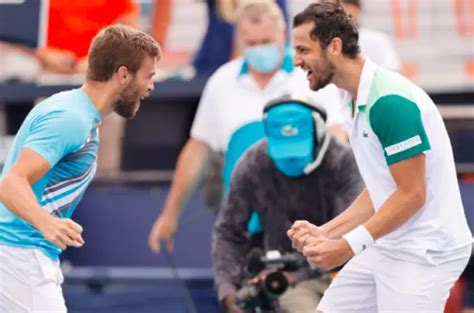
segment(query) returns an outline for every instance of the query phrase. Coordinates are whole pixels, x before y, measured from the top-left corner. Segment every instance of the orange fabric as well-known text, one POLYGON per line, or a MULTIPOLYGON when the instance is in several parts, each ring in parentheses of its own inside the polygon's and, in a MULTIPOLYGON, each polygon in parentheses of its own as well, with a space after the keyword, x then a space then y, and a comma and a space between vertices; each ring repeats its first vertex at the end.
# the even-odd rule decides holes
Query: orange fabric
POLYGON ((154 37, 158 42, 162 48, 165 46, 166 38, 171 19, 172 7, 172 0, 156 0, 154 6, 152 22, 152 33, 154 37))
POLYGON ((465 36, 466 32, 466 29, 464 21, 464 0, 455 0, 455 10, 456 24, 456 28, 459 36, 465 36))
POLYGON ((467 173, 469 174, 464 174, 463 177, 463 182, 466 183, 473 183, 474 185, 474 173, 467 173))
POLYGON ((474 36, 474 0, 470 0, 470 10, 466 13, 468 21, 466 21, 465 12, 465 0, 455 0, 455 6, 456 28, 459 36, 463 37, 466 36, 474 36), (468 28, 470 23, 470 29, 468 28))
POLYGON ((63 0, 50 0, 47 42, 48 47, 72 51, 78 59, 85 57, 88 52, 90 42, 100 29, 114 23, 121 17, 125 15, 136 13, 139 9, 138 5, 132 0, 83 0, 79 1, 63 0))
POLYGON ((391 0, 392 11, 392 15, 394 24, 394 33, 397 38, 415 38, 417 35, 417 12, 418 0, 408 0, 407 15, 407 28, 404 27, 402 9, 401 5, 400 0, 391 0))
POLYGON ((471 29, 471 36, 474 36, 474 0, 471 0, 470 5, 471 10, 470 13, 471 29))
POLYGON ((465 71, 469 77, 474 78, 474 59, 473 59, 471 60, 466 61, 464 67, 465 67, 465 71))
POLYGON ((411 80, 412 80, 417 76, 418 72, 418 68, 417 64, 408 62, 403 62, 401 66, 400 72, 406 77, 411 80))
POLYGON ((450 295, 446 304, 445 310, 444 313, 458 313, 462 312, 463 304, 463 296, 464 284, 462 279, 459 279, 451 290, 450 295))
POLYGON ((414 39, 417 35, 417 11, 418 1, 416 0, 410 0, 408 4, 408 36, 414 39))

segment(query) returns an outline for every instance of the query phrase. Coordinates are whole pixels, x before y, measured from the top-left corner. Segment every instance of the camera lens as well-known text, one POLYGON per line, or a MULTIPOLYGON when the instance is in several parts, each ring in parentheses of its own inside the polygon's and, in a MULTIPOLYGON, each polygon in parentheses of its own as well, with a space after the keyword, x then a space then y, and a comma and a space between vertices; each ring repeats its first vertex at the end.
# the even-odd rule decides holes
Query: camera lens
POLYGON ((282 294, 286 291, 289 285, 288 281, 282 271, 276 271, 267 275, 263 285, 265 291, 266 291, 268 295, 276 298, 282 294))

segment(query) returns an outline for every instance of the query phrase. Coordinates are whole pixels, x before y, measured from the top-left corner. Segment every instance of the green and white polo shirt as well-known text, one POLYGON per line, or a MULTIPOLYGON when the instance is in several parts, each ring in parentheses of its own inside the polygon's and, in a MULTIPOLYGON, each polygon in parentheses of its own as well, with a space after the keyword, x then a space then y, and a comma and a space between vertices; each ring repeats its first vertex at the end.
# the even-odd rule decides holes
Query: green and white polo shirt
MULTIPOLYGON (((433 102, 423 90, 399 74, 378 67, 370 60, 366 59, 359 84, 354 116, 349 132, 351 144, 361 173, 376 211, 380 208, 396 189, 396 184, 389 170, 389 166, 422 153, 426 154, 426 172, 427 192, 425 205, 414 216, 398 229, 378 240, 376 247, 386 251, 396 258, 428 261, 434 263, 431 251, 445 251, 462 247, 471 243, 472 237, 465 217, 458 184, 450 141, 441 116, 433 102)), ((353 104, 352 99, 347 99, 349 104, 353 104)))

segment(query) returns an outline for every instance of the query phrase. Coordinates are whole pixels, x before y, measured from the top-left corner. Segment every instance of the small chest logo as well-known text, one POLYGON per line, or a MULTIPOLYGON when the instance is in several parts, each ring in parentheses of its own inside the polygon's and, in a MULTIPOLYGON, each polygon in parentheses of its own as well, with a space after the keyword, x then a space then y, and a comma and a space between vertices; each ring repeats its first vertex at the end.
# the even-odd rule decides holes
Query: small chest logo
POLYGON ((368 138, 369 136, 368 132, 364 130, 363 132, 363 136, 364 138, 368 138))

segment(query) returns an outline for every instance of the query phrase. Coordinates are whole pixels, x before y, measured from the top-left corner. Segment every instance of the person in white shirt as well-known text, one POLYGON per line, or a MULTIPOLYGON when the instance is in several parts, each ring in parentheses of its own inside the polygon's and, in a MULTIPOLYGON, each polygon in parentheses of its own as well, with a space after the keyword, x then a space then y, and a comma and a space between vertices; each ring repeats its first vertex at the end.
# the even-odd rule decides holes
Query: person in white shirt
POLYGON ((399 72, 401 67, 400 59, 391 39, 388 35, 380 31, 363 27, 363 24, 361 20, 362 8, 361 0, 339 0, 346 10, 352 17, 359 31, 359 45, 362 53, 373 61, 378 65, 390 70, 399 72))
POLYGON ((360 53, 356 25, 341 5, 328 2, 311 4, 294 18, 295 65, 307 71, 311 89, 317 90, 332 82, 347 91, 347 103, 352 106, 354 112, 349 138, 362 177, 366 187, 346 211, 320 227, 304 221, 296 221, 288 232, 294 247, 305 255, 312 266, 329 270, 347 262, 326 291, 317 309, 319 313, 346 312, 382 313, 395 312, 443 312, 450 290, 465 268, 470 258, 472 249, 472 236, 467 223, 461 198, 450 141, 440 113, 426 92, 399 74, 381 67, 360 53))
POLYGON ((211 150, 227 153, 224 168, 224 184, 229 181, 233 166, 244 151, 253 143, 264 136, 261 113, 264 105, 274 98, 287 94, 300 94, 308 97, 325 108, 328 113, 328 126, 337 136, 343 133, 340 126, 344 121, 340 110, 340 90, 332 84, 317 92, 311 91, 307 85, 304 72, 293 67, 291 53, 285 42, 286 32, 285 20, 281 11, 274 1, 262 0, 244 1, 236 13, 237 39, 244 56, 224 64, 211 76, 204 89, 191 131, 191 137, 185 145, 179 156, 170 192, 161 215, 156 219, 149 236, 149 246, 154 253, 159 252, 161 239, 166 242, 167 248, 171 249, 180 211, 188 197, 193 191, 201 179, 203 171, 209 162, 211 150))

